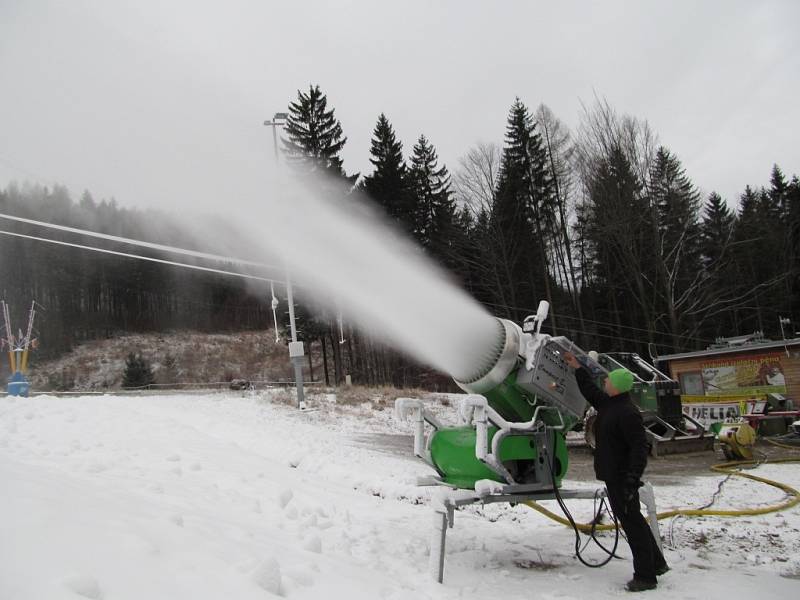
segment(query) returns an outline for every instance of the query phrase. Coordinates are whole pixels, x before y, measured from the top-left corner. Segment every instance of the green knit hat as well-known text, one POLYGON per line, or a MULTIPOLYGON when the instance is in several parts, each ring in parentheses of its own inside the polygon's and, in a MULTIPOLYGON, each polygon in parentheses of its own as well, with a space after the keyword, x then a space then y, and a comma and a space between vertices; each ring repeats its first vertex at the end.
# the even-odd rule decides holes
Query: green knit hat
POLYGON ((622 368, 611 371, 608 376, 608 377, 613 387, 621 393, 628 392, 633 386, 634 379, 633 375, 629 370, 622 368))

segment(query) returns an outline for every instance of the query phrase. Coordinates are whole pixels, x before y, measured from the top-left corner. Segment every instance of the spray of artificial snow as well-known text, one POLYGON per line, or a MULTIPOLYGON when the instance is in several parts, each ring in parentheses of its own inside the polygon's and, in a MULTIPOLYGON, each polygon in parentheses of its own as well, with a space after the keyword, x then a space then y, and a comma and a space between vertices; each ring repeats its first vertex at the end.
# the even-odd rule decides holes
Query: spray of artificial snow
POLYGON ((258 219, 250 209, 229 215, 241 236, 258 245, 260 255, 285 261, 305 300, 311 300, 335 310, 340 306, 347 320, 372 336, 380 337, 424 362, 463 380, 473 373, 489 350, 495 345, 498 332, 496 320, 465 293, 447 281, 447 275, 424 257, 421 250, 383 222, 375 212, 354 196, 344 205, 318 191, 326 186, 304 186, 287 178, 258 202, 258 219))

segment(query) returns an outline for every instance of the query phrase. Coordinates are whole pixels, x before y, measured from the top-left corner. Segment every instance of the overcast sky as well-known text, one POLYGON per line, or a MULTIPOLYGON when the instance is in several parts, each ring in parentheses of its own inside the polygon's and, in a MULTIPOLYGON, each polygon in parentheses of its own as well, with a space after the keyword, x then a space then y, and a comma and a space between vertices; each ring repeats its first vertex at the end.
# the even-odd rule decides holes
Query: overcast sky
POLYGON ((421 132, 429 138, 452 171, 468 148, 480 141, 501 143, 508 109, 517 95, 533 110, 543 101, 571 128, 579 122, 582 103, 592 103, 596 93, 618 110, 647 120, 704 191, 717 190, 733 204, 746 184, 766 186, 772 164, 777 162, 787 174, 800 173, 800 46, 798 1, 639 1, 619 2, 337 1, 274 2, 237 0, 160 2, 0 0, 0 187, 12 180, 65 183, 77 197, 86 187, 97 197, 115 197, 123 205, 153 206, 225 198, 251 189, 257 176, 273 168, 272 132, 261 124, 313 82, 323 87, 349 139, 343 153, 346 171, 369 173, 369 140, 378 115, 385 111, 408 152, 421 132))

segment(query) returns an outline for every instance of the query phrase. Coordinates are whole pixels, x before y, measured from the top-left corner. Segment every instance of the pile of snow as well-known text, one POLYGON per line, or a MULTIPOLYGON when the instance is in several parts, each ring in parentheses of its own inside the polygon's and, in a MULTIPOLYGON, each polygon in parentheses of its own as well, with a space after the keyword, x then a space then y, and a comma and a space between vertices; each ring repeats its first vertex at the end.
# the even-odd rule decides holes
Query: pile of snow
MULTIPOLYGON (((522 506, 491 505, 460 510, 448 535, 444 586, 431 581, 426 570, 431 531, 430 488, 416 487, 416 477, 431 472, 411 456, 410 425, 395 423, 389 409, 369 417, 324 406, 308 413, 270 402, 268 397, 221 394, 189 396, 0 398, 0 598, 11 599, 259 599, 280 597, 301 599, 538 598, 617 598, 631 572, 630 560, 616 560, 603 570, 588 570, 573 557, 573 532, 522 506)), ((650 598, 717 598, 735 595, 794 597, 800 575, 800 510, 740 519, 675 519, 661 523, 671 570, 650 598)), ((704 476, 656 490, 660 510, 709 501, 722 477, 704 476)), ((725 484, 718 506, 762 505, 780 501, 783 492, 735 477, 725 484)), ((800 488, 800 470, 793 464, 760 466, 757 472, 800 488)), ((589 520, 592 501, 568 501, 577 520, 589 520)), ((596 482, 565 481, 565 486, 593 488, 596 482)), ((630 556, 624 542, 619 554, 630 556)))

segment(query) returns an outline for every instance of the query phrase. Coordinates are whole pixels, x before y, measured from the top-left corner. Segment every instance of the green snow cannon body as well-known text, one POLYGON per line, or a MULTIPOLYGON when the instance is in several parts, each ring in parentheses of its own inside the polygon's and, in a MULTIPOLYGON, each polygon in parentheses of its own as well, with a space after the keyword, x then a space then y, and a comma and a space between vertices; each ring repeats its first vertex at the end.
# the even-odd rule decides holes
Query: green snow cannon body
POLYGON ((416 422, 415 453, 438 472, 437 483, 465 489, 474 489, 477 481, 490 480, 503 485, 506 492, 546 491, 559 486, 568 466, 565 435, 583 416, 587 405, 579 391, 573 375, 563 359, 563 352, 568 349, 584 360, 590 359, 567 338, 542 335, 539 330, 549 307, 544 301, 536 315, 525 320, 524 329, 509 321, 498 319, 496 345, 469 379, 455 382, 469 394, 459 406, 460 426, 444 427, 425 409, 419 400, 398 399, 396 406, 399 417, 411 418, 416 422), (424 431, 426 423, 435 429, 427 438, 424 431))

